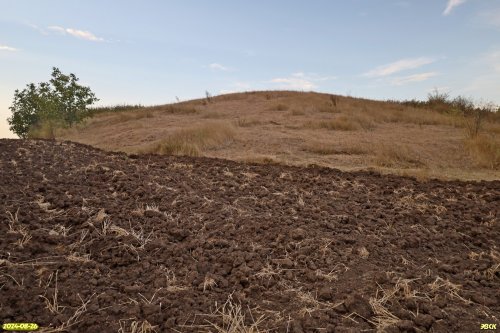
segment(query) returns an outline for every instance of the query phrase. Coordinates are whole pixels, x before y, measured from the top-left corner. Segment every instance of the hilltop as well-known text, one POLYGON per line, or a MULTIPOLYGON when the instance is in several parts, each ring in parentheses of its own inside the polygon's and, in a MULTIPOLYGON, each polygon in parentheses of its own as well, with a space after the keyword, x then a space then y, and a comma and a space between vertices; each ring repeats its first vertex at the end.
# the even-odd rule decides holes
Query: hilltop
POLYGON ((500 117, 489 117, 483 121, 479 137, 467 137, 467 125, 464 119, 450 112, 421 106, 415 103, 386 102, 308 92, 272 91, 228 94, 166 105, 130 109, 102 109, 82 125, 58 133, 57 138, 87 144, 110 151, 119 151, 129 153, 152 153, 214 157, 247 162, 272 163, 302 166, 313 165, 332 167, 347 171, 364 169, 375 170, 385 173, 416 176, 422 180, 435 177, 445 179, 478 179, 491 180, 500 178, 500 117))

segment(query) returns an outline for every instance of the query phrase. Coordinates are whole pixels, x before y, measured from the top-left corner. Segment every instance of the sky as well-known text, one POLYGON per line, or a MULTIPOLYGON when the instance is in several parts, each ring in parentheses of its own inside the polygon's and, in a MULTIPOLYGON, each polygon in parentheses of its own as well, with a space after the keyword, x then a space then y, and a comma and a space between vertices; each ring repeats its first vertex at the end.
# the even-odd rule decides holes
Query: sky
POLYGON ((152 105, 203 97, 206 91, 214 95, 232 92, 279 89, 323 92, 374 99, 425 99, 427 94, 437 89, 453 96, 462 95, 480 102, 500 103, 500 0, 351 0, 347 1, 317 0, 214 0, 210 1, 110 0, 0 0, 0 138, 15 137, 9 130, 7 122, 15 89, 23 89, 29 83, 49 81, 52 67, 58 67, 64 74, 75 73, 83 85, 89 86, 99 99, 98 105, 133 104, 152 105))

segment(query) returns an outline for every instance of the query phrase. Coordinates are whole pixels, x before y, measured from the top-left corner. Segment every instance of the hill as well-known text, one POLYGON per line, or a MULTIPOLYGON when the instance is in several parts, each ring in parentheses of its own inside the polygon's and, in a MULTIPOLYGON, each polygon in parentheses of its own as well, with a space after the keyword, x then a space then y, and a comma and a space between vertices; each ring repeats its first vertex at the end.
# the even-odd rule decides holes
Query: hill
POLYGON ((119 112, 101 112, 81 126, 58 133, 58 139, 75 141, 112 151, 121 151, 129 153, 151 153, 216 157, 239 161, 288 164, 301 166, 314 164, 348 170, 368 169, 405 175, 412 175, 421 178, 500 179, 500 117, 488 117, 484 122, 479 136, 472 138, 467 137, 467 123, 458 115, 407 103, 374 101, 348 97, 314 93, 278 91, 229 94, 168 105, 143 108, 119 112))

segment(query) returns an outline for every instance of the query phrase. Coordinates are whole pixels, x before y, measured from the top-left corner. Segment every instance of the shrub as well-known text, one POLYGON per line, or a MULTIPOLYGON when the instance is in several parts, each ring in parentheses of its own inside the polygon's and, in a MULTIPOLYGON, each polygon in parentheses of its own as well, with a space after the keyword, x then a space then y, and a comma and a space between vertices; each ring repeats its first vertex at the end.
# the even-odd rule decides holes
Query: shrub
POLYGON ((79 122, 88 115, 87 108, 98 100, 89 87, 82 86, 77 83, 78 79, 74 74, 64 75, 59 69, 54 67, 49 82, 43 82, 36 85, 32 83, 27 85, 23 91, 15 90, 14 99, 13 103, 10 108, 12 115, 8 120, 11 130, 22 138, 26 138, 31 128, 35 126, 42 127, 41 122, 47 122, 51 124, 61 124, 70 126, 79 122))

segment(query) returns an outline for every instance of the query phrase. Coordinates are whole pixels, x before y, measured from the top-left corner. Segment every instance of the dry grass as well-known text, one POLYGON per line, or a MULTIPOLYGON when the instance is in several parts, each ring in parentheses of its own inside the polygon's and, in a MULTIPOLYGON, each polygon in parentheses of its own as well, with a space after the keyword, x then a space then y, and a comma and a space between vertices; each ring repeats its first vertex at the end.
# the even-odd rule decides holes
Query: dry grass
POLYGON ((323 155, 343 154, 350 155, 360 155, 367 154, 368 150, 359 144, 350 146, 340 147, 333 143, 321 142, 315 141, 307 144, 303 146, 303 150, 314 154, 323 155))
MULTIPOLYGON (((55 315, 60 314, 64 307, 60 306, 58 303, 58 271, 56 271, 55 274, 54 292, 52 296, 51 294, 51 299, 47 298, 46 296, 40 295, 41 298, 43 298, 47 309, 49 310, 49 312, 55 315)), ((47 286, 49 285, 52 280, 54 276, 53 272, 49 277, 49 282, 48 280, 47 286)))
POLYGON ((119 321, 119 323, 120 328, 118 329, 118 333, 149 333, 158 332, 156 328, 156 326, 151 325, 147 320, 139 321, 141 320, 127 319, 123 320, 123 319, 119 321))
POLYGON ((230 294, 227 300, 221 307, 216 305, 216 309, 214 313, 206 316, 211 317, 216 319, 214 320, 207 319, 207 325, 196 326, 198 332, 236 333, 257 333, 261 332, 258 327, 264 320, 264 316, 254 319, 249 308, 250 321, 247 320, 241 305, 241 304, 236 303, 230 294))
POLYGON ((214 122, 179 130, 173 133, 165 139, 158 143, 144 150, 143 152, 160 154, 163 155, 177 155, 200 156, 204 150, 216 148, 221 145, 230 143, 236 137, 236 132, 233 126, 224 122, 214 122))
POLYGON ((165 114, 173 114, 182 115, 195 114, 199 113, 199 110, 195 107, 194 107, 187 105, 181 105, 176 104, 172 105, 169 105, 150 108, 153 110, 157 110, 162 113, 165 114))
POLYGON ((242 127, 250 127, 260 125, 263 123, 259 120, 254 118, 248 119, 250 118, 239 118, 236 122, 237 126, 242 127))
POLYGON ((306 128, 319 129, 323 129, 345 131, 349 131, 366 130, 373 129, 375 125, 373 119, 369 115, 363 114, 356 113, 352 114, 346 115, 341 115, 329 120, 311 121, 307 122, 305 125, 306 128))
POLYGON ((216 281, 212 278, 208 276, 205 276, 203 284, 203 291, 209 290, 213 288, 213 287, 217 285, 216 281))
POLYGON ((398 279, 392 288, 386 290, 380 287, 377 291, 375 297, 370 297, 369 302, 375 315, 370 321, 376 326, 377 332, 385 332, 387 328, 396 324, 401 320, 388 309, 389 306, 392 302, 401 298, 407 299, 420 298, 428 298, 428 296, 420 293, 416 290, 412 289, 411 284, 414 280, 408 279, 398 279))
POLYGON ((444 291, 445 292, 452 297, 460 300, 467 304, 471 303, 471 301, 463 298, 463 297, 459 295, 459 292, 462 288, 462 286, 458 284, 453 283, 446 279, 446 280, 438 276, 433 283, 432 283, 428 285, 430 289, 433 293, 436 293, 440 291, 444 291))
POLYGON ((346 116, 341 116, 331 120, 310 121, 305 124, 305 128, 320 129, 334 130, 349 131, 354 131, 360 128, 357 124, 346 116))
POLYGON ((306 112, 304 110, 294 109, 292 110, 291 110, 289 114, 292 116, 301 116, 306 114, 306 112))
POLYGON ((465 146, 468 151, 470 156, 473 160, 476 166, 483 168, 486 168, 494 170, 500 170, 500 139, 493 135, 482 134, 475 137, 466 139, 465 142, 465 146))
POLYGON ((407 124, 413 124, 421 126, 428 125, 441 125, 459 127, 465 126, 461 118, 436 112, 431 110, 404 107, 400 105, 389 104, 386 108, 376 109, 370 110, 375 117, 377 122, 383 122, 407 124))
POLYGON ((373 160, 375 165, 383 167, 398 168, 402 168, 421 167, 425 166, 425 164, 420 157, 418 152, 405 145, 398 144, 384 145, 376 145, 373 150, 375 153, 373 160))
POLYGON ((8 211, 6 212, 7 216, 9 229, 9 233, 19 234, 21 237, 14 244, 21 248, 23 248, 29 241, 32 237, 30 233, 29 234, 29 229, 25 226, 20 224, 18 217, 19 210, 18 208, 15 214, 13 214, 8 211))
POLYGON ((315 110, 319 112, 328 113, 338 113, 340 112, 339 108, 335 107, 337 106, 335 105, 330 102, 331 103, 327 103, 314 107, 315 110))
POLYGON ((203 113, 202 118, 207 119, 221 119, 227 117, 223 113, 215 111, 208 111, 210 112, 203 113))
POLYGON ((275 157, 277 156, 258 154, 246 154, 245 156, 238 159, 240 161, 246 162, 247 163, 268 164, 278 164, 281 162, 275 157))
POLYGON ((120 112, 115 119, 117 123, 118 122, 129 122, 127 121, 137 120, 145 118, 154 118, 154 115, 155 116, 153 111, 149 109, 142 109, 139 111, 120 112))
POLYGON ((43 333, 53 333, 73 331, 71 328, 75 325, 82 321, 81 317, 87 312, 87 306, 91 301, 95 294, 93 294, 84 302, 79 295, 82 305, 76 309, 72 316, 65 322, 55 328, 49 327, 45 327, 41 328, 36 332, 43 333))
POLYGON ((281 103, 277 103, 279 104, 272 105, 269 109, 269 110, 274 111, 287 111, 289 108, 289 106, 285 104, 281 103))

